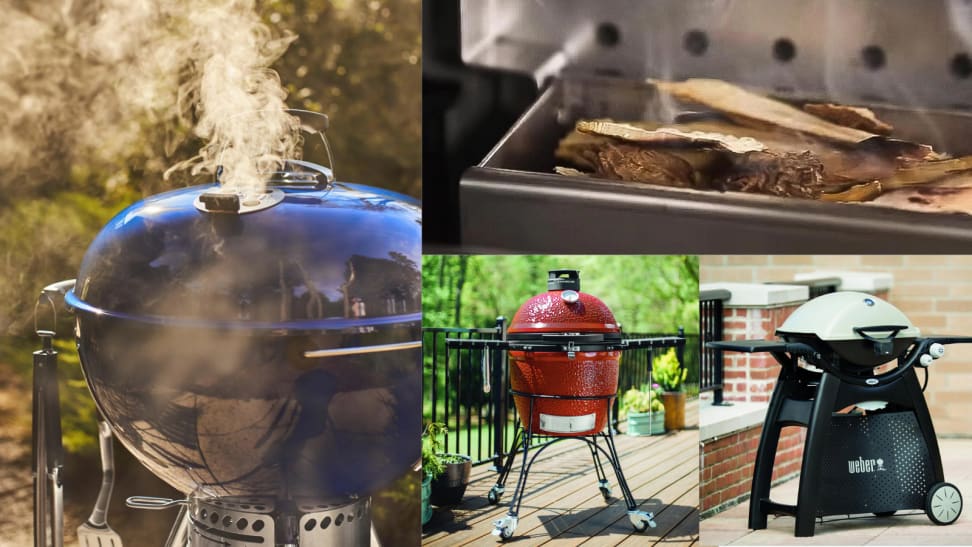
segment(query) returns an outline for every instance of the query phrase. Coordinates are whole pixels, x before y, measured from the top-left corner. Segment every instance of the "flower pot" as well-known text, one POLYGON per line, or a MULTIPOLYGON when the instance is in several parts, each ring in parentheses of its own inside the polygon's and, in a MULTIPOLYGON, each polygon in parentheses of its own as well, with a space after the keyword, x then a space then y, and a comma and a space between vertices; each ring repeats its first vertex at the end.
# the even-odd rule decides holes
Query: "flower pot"
POLYGON ((443 473, 432 481, 430 499, 432 504, 441 507, 458 505, 461 501, 470 479, 471 467, 471 460, 469 456, 453 454, 439 454, 446 461, 443 473), (457 459, 462 461, 456 463, 448 462, 449 459, 457 459))
POLYGON ((433 512, 430 501, 431 487, 432 480, 430 476, 423 475, 422 486, 422 504, 421 508, 422 524, 423 526, 430 521, 433 514, 433 512))
POLYGON ((662 401, 665 408, 665 426, 666 430, 680 430, 685 428, 685 403, 686 395, 684 391, 677 392, 663 392, 661 396, 662 401))
POLYGON ((657 411, 650 413, 641 413, 629 412, 627 419, 627 427, 626 434, 632 436, 637 436, 660 435, 665 433, 665 411, 657 411))

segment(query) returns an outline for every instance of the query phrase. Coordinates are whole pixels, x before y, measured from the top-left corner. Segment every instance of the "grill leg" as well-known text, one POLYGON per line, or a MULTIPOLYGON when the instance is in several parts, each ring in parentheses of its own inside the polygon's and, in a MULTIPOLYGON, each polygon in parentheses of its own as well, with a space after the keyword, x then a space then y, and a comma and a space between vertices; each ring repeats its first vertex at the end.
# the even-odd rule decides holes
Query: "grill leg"
POLYGON ((821 473, 821 464, 824 457, 828 433, 840 383, 839 378, 824 372, 817 390, 809 424, 802 462, 796 514, 795 537, 813 537, 817 510, 819 504, 819 496, 821 473))
MULTIPOLYGON (((532 430, 534 411, 534 399, 530 397, 529 411, 526 423, 530 425, 524 428, 521 423, 523 450, 523 455, 520 472, 507 515, 494 522, 493 534, 503 540, 509 539, 513 534, 518 523, 518 513, 524 492, 526 481, 532 462, 529 458, 529 451, 532 441, 532 430)), ((511 460, 514 453, 514 450, 511 454, 511 460)))
POLYGON ((610 427, 607 434, 600 433, 604 438, 607 445, 609 456, 608 460, 615 472, 620 487, 626 503, 629 520, 636 531, 641 532, 657 526, 655 522, 653 513, 638 510, 636 502, 627 483, 620 465, 620 460, 615 446, 612 433, 610 427))
POLYGON ((603 496, 605 501, 609 501, 612 495, 612 493, 606 476, 597 445, 597 437, 596 435, 592 437, 591 443, 588 444, 595 466, 595 470, 598 481, 598 487, 603 496))
POLYGON ((609 462, 613 468, 626 503, 627 510, 632 511, 637 508, 637 504, 632 494, 624 476, 620 463, 619 457, 613 440, 613 436, 608 429, 608 434, 600 433, 605 439, 609 454, 609 462))
POLYGON ((487 495, 488 502, 491 504, 497 504, 505 491, 505 484, 514 463, 516 454, 524 435, 524 430, 522 424, 517 430, 510 450, 506 457, 504 465, 499 471, 499 475, 496 483, 489 491, 487 495))
POLYGON ((765 419, 756 455, 750 500, 748 528, 756 530, 767 528, 767 513, 765 504, 769 499, 773 468, 781 430, 778 420, 787 391, 787 377, 784 367, 781 371, 772 395, 765 419))

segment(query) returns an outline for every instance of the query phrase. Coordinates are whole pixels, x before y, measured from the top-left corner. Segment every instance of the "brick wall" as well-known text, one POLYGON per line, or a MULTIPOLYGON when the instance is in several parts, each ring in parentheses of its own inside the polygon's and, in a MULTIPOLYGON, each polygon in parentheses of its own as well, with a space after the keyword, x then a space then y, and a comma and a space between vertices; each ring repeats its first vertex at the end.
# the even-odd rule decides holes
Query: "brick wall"
MULTIPOLYGON (((702 474, 700 486, 701 505, 700 512, 704 517, 748 499, 750 492, 756 453, 762 426, 755 427, 728 435, 704 444, 702 448, 702 474)), ((800 471, 806 428, 794 427, 783 428, 778 448, 773 475, 774 483, 782 479, 790 477, 800 471)))
MULTIPOLYGON (((727 351, 723 353, 725 366, 725 377, 724 399, 731 401, 768 402, 779 373, 779 366, 770 353, 757 353, 751 354, 727 351)), ((798 305, 787 305, 773 308, 726 308, 724 312, 724 338, 728 340, 771 339, 776 329, 798 305)))
MULTIPOLYGON (((724 281, 751 282, 789 281, 795 274, 820 270, 872 271, 892 273, 895 281, 886 298, 904 312, 925 334, 945 334, 972 335, 972 256, 899 256, 785 255, 767 256, 761 255, 715 256, 700 256, 700 282, 705 283, 724 281)), ((934 420, 937 432, 941 435, 969 436, 972 432, 972 397, 968 397, 968 386, 972 385, 972 345, 948 346, 946 356, 931 367, 928 388, 925 394, 934 420)))

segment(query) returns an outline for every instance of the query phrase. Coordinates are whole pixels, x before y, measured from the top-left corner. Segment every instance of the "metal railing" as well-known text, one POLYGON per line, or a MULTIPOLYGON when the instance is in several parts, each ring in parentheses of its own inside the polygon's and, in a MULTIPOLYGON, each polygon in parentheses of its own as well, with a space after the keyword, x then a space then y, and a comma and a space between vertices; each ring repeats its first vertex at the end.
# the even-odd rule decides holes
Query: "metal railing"
MULTIPOLYGON (((446 424, 445 451, 469 455, 475 464, 492 463, 498 470, 509 450, 519 419, 510 391, 507 352, 476 349, 451 349, 446 347, 446 339, 505 339, 506 319, 500 317, 493 328, 423 327, 423 351, 425 363, 424 386, 425 419, 446 424)), ((619 393, 651 383, 651 364, 655 354, 651 348, 626 350, 621 357, 619 372, 619 393)), ((688 383, 698 378, 699 335, 687 334, 680 328, 677 335, 686 337, 685 347, 677 348, 676 355, 681 366, 688 367, 688 383)), ((617 398, 613 404, 611 426, 617 431, 619 404, 617 398)), ((638 338, 668 336, 673 334, 641 334, 625 333, 625 338, 638 338)), ((534 445, 549 442, 550 437, 534 436, 534 445)))
POLYGON ((495 396, 508 392, 505 372, 507 368, 505 352, 487 352, 480 350, 451 350, 446 348, 446 338, 473 339, 505 339, 506 318, 498 317, 493 328, 423 327, 424 387, 425 416, 429 421, 446 423, 445 450, 469 455, 475 464, 499 460, 505 453, 506 424, 509 420, 509 409, 513 407, 511 398, 507 395, 500 397, 495 396))
POLYGON ((718 289, 714 290, 700 291, 699 303, 700 307, 700 320, 701 356, 699 370, 699 380, 700 392, 713 391, 713 405, 723 405, 724 373, 724 359, 722 350, 705 347, 707 342, 722 340, 724 335, 724 302, 731 298, 731 294, 728 290, 718 289))

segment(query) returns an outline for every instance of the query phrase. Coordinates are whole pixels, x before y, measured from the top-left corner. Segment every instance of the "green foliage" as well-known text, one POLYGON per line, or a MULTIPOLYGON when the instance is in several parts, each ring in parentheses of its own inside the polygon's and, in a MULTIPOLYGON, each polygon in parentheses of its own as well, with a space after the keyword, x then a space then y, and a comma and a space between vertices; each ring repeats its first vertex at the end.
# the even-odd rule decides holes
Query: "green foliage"
POLYGON ((620 404, 620 410, 622 414, 635 413, 659 412, 664 410, 658 391, 643 385, 641 389, 635 388, 631 388, 623 394, 620 404))
POLYGON ((422 436, 422 468, 424 476, 430 476, 434 479, 443 473, 445 464, 440 454, 443 449, 442 437, 447 431, 445 424, 438 422, 433 422, 428 425, 422 436))
POLYGON ((62 429, 63 444, 66 450, 77 453, 97 450, 97 423, 99 414, 83 377, 79 357, 73 340, 55 340, 55 346, 59 353, 59 379, 61 383, 62 429))
POLYGON ((264 2, 263 11, 269 23, 294 31, 299 37, 275 66, 289 92, 288 102, 290 106, 329 114, 332 128, 328 133, 336 163, 335 173, 340 180, 380 186, 416 196, 421 195, 421 0, 302 0, 282 1, 264 2))
POLYGON ((680 325, 689 333, 698 332, 698 261, 696 256, 546 256, 523 255, 503 256, 472 256, 428 255, 423 258, 423 310, 425 326, 492 326, 497 316, 511 317, 525 299, 546 290, 547 270, 561 268, 580 269, 582 291, 597 295, 610 307, 627 332, 675 332, 680 325))
POLYGON ((652 366, 652 377, 662 390, 669 392, 681 391, 683 388, 683 383, 687 375, 687 368, 682 368, 679 363, 674 349, 669 349, 668 351, 654 358, 652 366))

